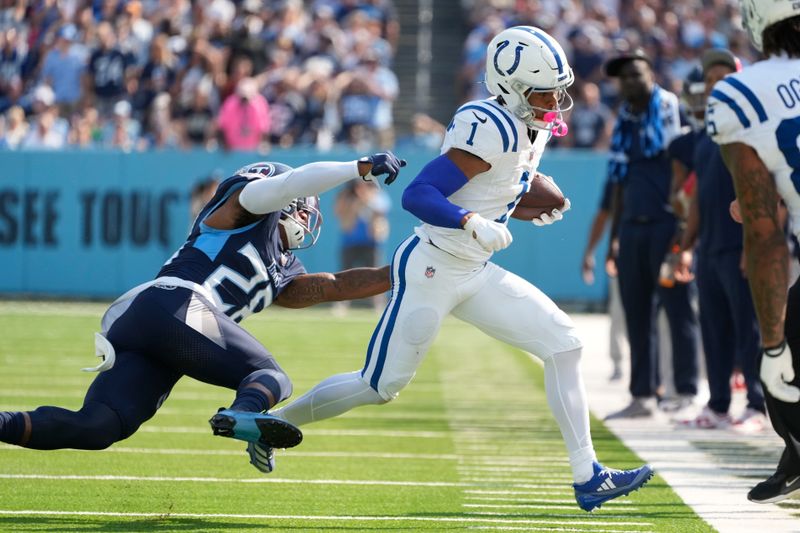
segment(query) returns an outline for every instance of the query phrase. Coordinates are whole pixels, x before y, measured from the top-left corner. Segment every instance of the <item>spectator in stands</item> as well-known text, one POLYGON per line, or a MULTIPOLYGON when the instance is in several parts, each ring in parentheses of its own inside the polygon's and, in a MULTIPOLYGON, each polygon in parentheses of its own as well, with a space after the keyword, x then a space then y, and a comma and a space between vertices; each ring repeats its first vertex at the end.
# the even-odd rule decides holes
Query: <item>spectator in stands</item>
POLYGON ((70 147, 79 148, 88 148, 100 145, 101 136, 99 120, 99 114, 95 108, 88 107, 81 113, 74 113, 70 119, 70 129, 68 133, 67 140, 70 147))
POLYGON ((27 57, 27 47, 24 40, 20 38, 18 28, 12 25, 0 33, 0 78, 0 112, 17 103, 23 92, 23 70, 27 57))
POLYGON ((579 94, 574 107, 569 116, 568 121, 571 135, 564 136, 562 146, 569 146, 576 148, 603 150, 608 148, 613 126, 612 111, 600 101, 600 93, 597 85, 587 81, 579 86, 579 94))
POLYGON ((25 114, 23 110, 20 106, 13 106, 6 111, 4 125, 0 139, 0 148, 11 149, 16 149, 21 143, 23 139, 27 136, 29 125, 25 118, 25 114))
POLYGON ((259 93, 256 80, 252 78, 243 78, 237 85, 235 94, 231 94, 222 105, 217 121, 222 137, 224 147, 229 150, 268 150, 268 136, 270 129, 270 121, 269 106, 265 98, 259 93))
POLYGON ((94 104, 103 116, 110 114, 115 103, 123 97, 126 89, 125 84, 127 70, 134 62, 133 55, 122 52, 117 45, 113 26, 108 22, 101 22, 97 29, 97 35, 99 46, 92 51, 85 80, 85 92, 90 102, 94 104))
POLYGON ((368 51, 363 57, 362 66, 356 72, 356 76, 363 80, 371 101, 370 105, 372 118, 369 125, 377 136, 379 147, 386 148, 393 146, 394 142, 393 109, 393 104, 399 93, 399 83, 395 74, 389 69, 381 65, 377 54, 368 51))
POLYGON ((75 108, 81 98, 81 78, 85 69, 85 59, 77 52, 73 50, 73 42, 77 36, 77 31, 74 25, 69 24, 61 27, 58 31, 55 45, 46 55, 41 72, 41 81, 52 87, 55 94, 55 102, 59 107, 63 116, 69 115, 75 108))
POLYGON ((681 120, 677 96, 656 85, 651 67, 652 61, 641 49, 618 56, 607 63, 605 69, 607 76, 619 79, 620 90, 625 100, 618 117, 611 144, 610 179, 615 183, 612 195, 612 239, 619 237, 619 249, 616 258, 610 249, 609 259, 616 262, 631 351, 631 404, 608 418, 644 417, 653 415, 659 384, 656 308, 659 301, 667 314, 671 332, 675 386, 680 398, 676 409, 690 406, 697 392, 698 350, 697 320, 690 301, 690 285, 679 282, 670 288, 658 284, 659 268, 676 234, 677 221, 669 204, 671 166, 666 151, 669 142, 680 132, 681 120))
POLYGON ((194 88, 192 100, 188 106, 181 108, 178 114, 177 126, 181 136, 181 145, 185 147, 195 147, 207 149, 212 149, 216 147, 216 126, 209 96, 212 90, 211 82, 203 81, 194 88))
POLYGON ((168 37, 164 34, 159 34, 152 40, 149 59, 141 72, 134 107, 143 112, 149 108, 157 94, 169 92, 174 82, 176 76, 175 59, 168 45, 168 37))
POLYGON ((115 104, 111 121, 107 123, 103 129, 102 136, 102 144, 107 147, 128 151, 135 149, 139 140, 141 132, 141 126, 137 120, 132 117, 132 105, 123 99, 115 104))
POLYGON ((65 130, 58 125, 58 110, 56 106, 51 105, 36 117, 37 119, 20 145, 20 148, 28 149, 43 150, 60 149, 66 147, 66 137, 65 130))
MULTIPOLYGON (((391 205, 389 197, 380 187, 368 182, 352 180, 345 185, 336 197, 335 210, 342 232, 341 255, 341 265, 343 269, 362 267, 374 267, 383 263, 382 246, 388 237, 389 226, 387 215, 391 205)), ((377 312, 384 308, 386 300, 385 295, 377 295, 372 298, 372 307, 377 312)), ((350 302, 337 302, 336 309, 341 312, 349 307, 350 302)))

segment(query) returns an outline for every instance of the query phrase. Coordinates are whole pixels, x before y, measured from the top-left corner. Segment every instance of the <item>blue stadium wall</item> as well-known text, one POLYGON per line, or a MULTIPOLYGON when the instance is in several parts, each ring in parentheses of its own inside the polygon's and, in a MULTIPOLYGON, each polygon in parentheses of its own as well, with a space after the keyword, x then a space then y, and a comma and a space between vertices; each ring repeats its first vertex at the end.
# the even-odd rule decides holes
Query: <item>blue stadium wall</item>
MULTIPOLYGON (((114 152, 6 152, 0 152, 0 294, 7 296, 21 295, 111 298, 152 277, 183 241, 190 225, 189 198, 190 187, 216 169, 228 174, 248 162, 265 157, 237 153, 177 152, 124 153, 114 152)), ((589 225, 600 199, 605 167, 605 156, 592 152, 554 151, 545 155, 540 171, 553 175, 572 203, 572 209, 560 223, 542 229, 512 219, 513 246, 495 255, 495 261, 532 282, 557 301, 595 304, 604 301, 607 287, 605 276, 600 273, 594 286, 585 286, 580 277, 580 263, 589 225)), ((322 208, 326 218, 321 240, 313 248, 297 253, 310 271, 336 271, 339 267, 339 229, 333 212, 334 190, 322 196, 322 208)), ((399 206, 403 187, 435 153, 417 150, 399 154, 410 162, 397 182, 388 189, 394 203, 390 217, 391 233, 385 252, 387 258, 417 222, 399 206)), ((267 157, 294 166, 319 159, 344 160, 356 158, 359 154, 344 151, 321 153, 303 150, 275 151, 267 157)))

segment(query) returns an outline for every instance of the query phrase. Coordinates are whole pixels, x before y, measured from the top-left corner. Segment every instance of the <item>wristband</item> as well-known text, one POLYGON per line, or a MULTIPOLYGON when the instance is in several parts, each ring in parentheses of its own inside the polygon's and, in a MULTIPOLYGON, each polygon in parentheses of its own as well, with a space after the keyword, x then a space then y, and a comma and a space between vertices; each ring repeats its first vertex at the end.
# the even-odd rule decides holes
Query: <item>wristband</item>
POLYGON ((772 358, 779 357, 784 351, 786 347, 786 339, 784 338, 779 345, 772 347, 763 347, 763 352, 765 356, 772 358))

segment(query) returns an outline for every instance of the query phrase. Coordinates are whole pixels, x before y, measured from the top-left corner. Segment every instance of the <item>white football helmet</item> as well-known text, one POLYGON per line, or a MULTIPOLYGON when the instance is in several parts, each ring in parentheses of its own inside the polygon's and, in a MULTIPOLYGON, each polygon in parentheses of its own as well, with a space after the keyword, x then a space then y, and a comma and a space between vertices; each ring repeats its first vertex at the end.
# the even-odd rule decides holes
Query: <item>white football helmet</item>
POLYGON ((763 33, 766 28, 775 23, 792 17, 800 15, 800 3, 795 0, 740 0, 740 8, 742 19, 742 23, 755 47, 761 52, 763 49, 763 33))
MULTIPOLYGON (((321 232, 322 224, 322 215, 319 209, 319 197, 317 195, 297 198, 281 210, 279 224, 283 227, 286 237, 288 250, 295 250, 308 248, 314 245, 317 241, 321 232)), ((289 166, 281 163, 269 162, 257 162, 245 166, 236 171, 235 175, 243 176, 249 179, 257 179, 273 177, 294 170, 289 166)))
POLYGON ((567 57, 559 43, 543 30, 532 26, 516 26, 504 30, 494 37, 488 46, 486 64, 486 83, 491 94, 501 97, 507 108, 531 128, 549 131, 562 123, 561 114, 572 107, 572 100, 566 90, 574 81, 574 74, 567 61, 567 57), (558 105, 555 110, 539 108, 530 105, 528 101, 531 92, 552 92, 555 91, 558 105), (537 110, 546 114, 543 119, 536 119, 535 114, 537 110))

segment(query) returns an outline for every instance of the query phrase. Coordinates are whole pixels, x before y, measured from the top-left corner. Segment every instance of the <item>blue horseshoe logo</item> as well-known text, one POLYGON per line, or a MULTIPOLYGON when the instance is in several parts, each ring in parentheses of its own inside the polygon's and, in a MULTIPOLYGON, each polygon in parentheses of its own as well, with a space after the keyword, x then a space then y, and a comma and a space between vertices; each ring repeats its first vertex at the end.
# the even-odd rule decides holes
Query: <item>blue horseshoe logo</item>
MULTIPOLYGON (((509 75, 516 71, 519 65, 521 57, 521 52, 526 45, 519 42, 515 50, 515 59, 513 65, 504 73, 509 75)), ((511 43, 507 40, 500 42, 497 48, 493 60, 494 67, 498 74, 502 76, 504 75, 498 64, 498 57, 501 51, 507 47, 511 43)))

